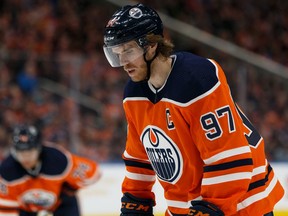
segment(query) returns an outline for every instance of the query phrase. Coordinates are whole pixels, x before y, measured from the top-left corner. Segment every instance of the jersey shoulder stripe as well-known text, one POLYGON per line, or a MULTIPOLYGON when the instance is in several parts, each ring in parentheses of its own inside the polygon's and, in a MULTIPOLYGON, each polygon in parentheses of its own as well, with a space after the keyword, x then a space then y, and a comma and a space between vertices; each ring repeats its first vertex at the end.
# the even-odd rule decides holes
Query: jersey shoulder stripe
POLYGON ((153 170, 152 166, 151 165, 151 164, 139 162, 139 161, 130 160, 124 159, 125 166, 131 166, 135 167, 148 169, 153 170))
POLYGON ((261 187, 265 185, 269 178, 269 176, 272 170, 272 168, 269 163, 268 167, 268 171, 264 178, 254 182, 250 183, 248 190, 249 191, 254 189, 257 188, 261 187))
POLYGON ((182 103, 186 103, 204 94, 214 87, 219 81, 218 77, 218 73, 217 66, 207 59, 190 53, 183 52, 179 52, 174 55, 175 61, 170 74, 164 86, 159 90, 157 92, 151 88, 147 81, 139 82, 134 82, 129 80, 125 88, 124 95, 124 100, 129 97, 138 98, 148 98, 152 103, 156 103, 163 98, 177 102, 182 103))

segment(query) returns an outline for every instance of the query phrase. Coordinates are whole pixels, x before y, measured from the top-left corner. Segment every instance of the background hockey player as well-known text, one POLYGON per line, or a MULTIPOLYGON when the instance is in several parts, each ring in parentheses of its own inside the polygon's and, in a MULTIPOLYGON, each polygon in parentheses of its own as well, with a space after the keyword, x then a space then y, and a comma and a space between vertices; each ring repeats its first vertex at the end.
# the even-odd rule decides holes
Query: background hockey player
POLYGON ((44 145, 40 133, 36 127, 27 125, 15 128, 13 135, 11 153, 2 163, 0 169, 0 215, 11 216, 48 216, 52 215, 57 216, 80 216, 80 211, 77 200, 76 193, 78 189, 96 182, 100 176, 99 171, 99 167, 97 163, 93 161, 70 153, 62 149, 44 145))
POLYGON ((163 36, 163 28, 161 19, 153 9, 141 4, 132 6, 128 5, 116 11, 106 26, 104 36, 104 51, 107 58, 112 67, 122 66, 130 78, 125 88, 123 104, 128 124, 128 132, 125 152, 122 154, 126 165, 126 176, 122 185, 123 196, 122 201, 121 215, 125 216, 136 215, 153 215, 153 207, 155 203, 154 194, 151 190, 156 179, 155 174, 164 189, 164 193, 168 208, 165 215, 203 215, 218 216, 222 215, 253 216, 273 215, 273 207, 283 197, 284 191, 265 156, 263 139, 232 99, 225 75, 221 67, 216 61, 185 52, 178 52, 171 55, 173 50, 173 44, 163 36))

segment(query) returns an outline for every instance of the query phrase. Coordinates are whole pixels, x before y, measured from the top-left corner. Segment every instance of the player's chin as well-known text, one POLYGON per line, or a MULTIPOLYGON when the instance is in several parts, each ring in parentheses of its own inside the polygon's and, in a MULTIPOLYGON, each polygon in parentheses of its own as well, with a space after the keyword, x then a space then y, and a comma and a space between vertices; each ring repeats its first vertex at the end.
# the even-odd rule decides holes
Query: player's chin
POLYGON ((33 169, 35 167, 35 163, 29 162, 22 162, 21 165, 26 169, 33 169))
POLYGON ((143 77, 136 77, 130 76, 131 80, 134 82, 140 82, 145 80, 145 77, 141 78, 143 77))
POLYGON ((146 80, 146 74, 137 72, 135 71, 134 73, 130 73, 128 74, 132 81, 135 82, 140 82, 146 80))

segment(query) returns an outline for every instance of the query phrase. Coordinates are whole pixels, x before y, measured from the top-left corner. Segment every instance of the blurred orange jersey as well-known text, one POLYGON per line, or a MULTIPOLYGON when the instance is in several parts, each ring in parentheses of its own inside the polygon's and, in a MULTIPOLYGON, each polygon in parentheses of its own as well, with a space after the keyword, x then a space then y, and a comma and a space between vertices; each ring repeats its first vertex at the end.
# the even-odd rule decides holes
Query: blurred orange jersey
POLYGON ((128 124, 128 130, 126 148, 123 156, 126 166, 126 176, 122 185, 122 191, 130 193, 137 197, 155 199, 152 187, 156 179, 155 174, 164 189, 164 193, 168 208, 165 215, 187 215, 191 200, 202 199, 215 204, 227 215, 243 216, 252 215, 259 216, 272 211, 276 203, 280 200, 284 193, 283 189, 265 157, 264 146, 264 141, 247 118, 235 104, 231 96, 229 87, 222 69, 215 61, 199 57, 192 54, 181 52, 173 56, 174 62, 171 72, 163 87, 156 89, 148 82, 135 82, 129 81, 125 89, 123 104, 128 124))
POLYGON ((67 151, 52 147, 43 146, 42 151, 40 156, 42 161, 40 172, 35 176, 29 172, 27 172, 10 154, 2 163, 0 169, 0 215, 10 216, 8 215, 17 215, 17 212, 21 209, 30 212, 37 212, 41 210, 48 210, 53 211, 62 202, 60 197, 62 193, 73 193, 78 189, 96 182, 99 177, 99 168, 98 164, 91 160, 72 154, 67 151))

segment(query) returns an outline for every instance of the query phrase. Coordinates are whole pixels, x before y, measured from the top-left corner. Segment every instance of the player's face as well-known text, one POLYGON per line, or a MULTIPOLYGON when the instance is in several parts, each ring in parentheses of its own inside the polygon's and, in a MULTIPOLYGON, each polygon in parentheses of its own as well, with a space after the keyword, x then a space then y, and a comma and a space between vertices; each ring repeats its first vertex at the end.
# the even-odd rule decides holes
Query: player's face
POLYGON ((147 66, 143 56, 144 52, 143 48, 139 47, 137 43, 134 41, 130 41, 120 46, 113 48, 113 52, 118 54, 120 65, 122 65, 124 69, 132 80, 132 81, 136 82, 144 80, 147 76, 147 66))
POLYGON ((39 154, 39 150, 35 148, 32 148, 34 149, 20 151, 16 151, 16 155, 17 159, 25 169, 31 169, 35 167, 38 161, 39 154))

